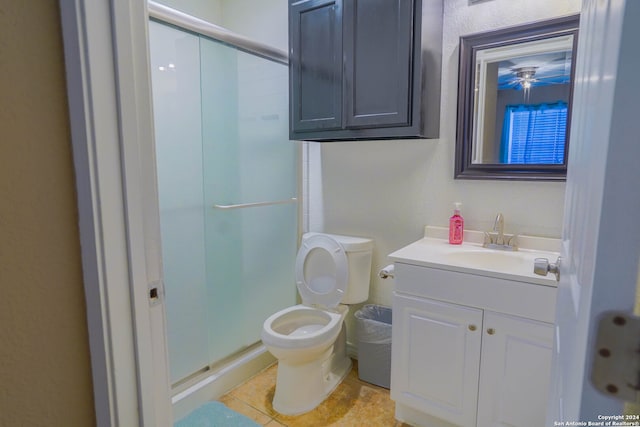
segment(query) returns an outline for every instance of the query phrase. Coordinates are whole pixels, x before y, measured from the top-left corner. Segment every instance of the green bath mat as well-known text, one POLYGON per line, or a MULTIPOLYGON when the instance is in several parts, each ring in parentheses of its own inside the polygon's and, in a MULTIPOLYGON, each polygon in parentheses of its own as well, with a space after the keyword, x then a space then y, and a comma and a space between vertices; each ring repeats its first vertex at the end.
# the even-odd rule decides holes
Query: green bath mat
POLYGON ((261 426, 247 417, 232 410, 220 402, 208 402, 195 410, 183 418, 174 423, 174 427, 259 427, 261 426))

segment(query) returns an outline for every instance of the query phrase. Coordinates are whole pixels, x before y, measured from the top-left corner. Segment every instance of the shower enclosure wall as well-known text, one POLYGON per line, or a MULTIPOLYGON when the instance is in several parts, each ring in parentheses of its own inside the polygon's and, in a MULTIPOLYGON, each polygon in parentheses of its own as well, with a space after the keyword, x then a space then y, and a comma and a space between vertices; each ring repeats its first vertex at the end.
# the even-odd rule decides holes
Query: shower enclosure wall
POLYGON ((297 146, 288 140, 288 77, 286 65, 238 49, 207 37, 152 20, 149 25, 162 247, 171 381, 175 387, 205 373, 218 363, 259 342, 262 323, 269 315, 296 302, 293 272, 297 241, 297 146))

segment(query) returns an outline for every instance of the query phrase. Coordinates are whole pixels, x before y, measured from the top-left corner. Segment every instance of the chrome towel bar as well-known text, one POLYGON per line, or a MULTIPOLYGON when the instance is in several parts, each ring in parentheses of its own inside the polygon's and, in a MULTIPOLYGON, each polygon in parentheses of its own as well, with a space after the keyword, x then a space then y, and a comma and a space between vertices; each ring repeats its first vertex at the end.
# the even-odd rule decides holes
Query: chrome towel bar
POLYGON ((235 209, 239 209, 255 207, 275 205, 284 204, 288 204, 297 202, 297 198, 293 198, 276 201, 256 202, 250 203, 225 205, 215 204, 213 206, 214 209, 228 210, 235 209))

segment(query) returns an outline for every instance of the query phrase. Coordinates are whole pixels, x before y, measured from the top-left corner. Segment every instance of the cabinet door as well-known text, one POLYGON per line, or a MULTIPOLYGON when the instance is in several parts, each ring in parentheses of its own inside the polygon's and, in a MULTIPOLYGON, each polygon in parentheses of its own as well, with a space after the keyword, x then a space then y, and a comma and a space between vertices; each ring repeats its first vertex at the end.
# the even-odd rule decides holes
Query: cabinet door
POLYGON ((550 366, 552 354, 553 332, 553 325, 532 320, 485 311, 478 409, 478 427, 514 426, 519 427, 537 427, 545 425, 545 417, 550 375, 550 366))
POLYGON ((421 298, 394 294, 392 329, 392 372, 391 397, 397 402, 461 426, 474 426, 476 421, 477 398, 482 328, 482 310, 421 298))
POLYGON ((351 0, 344 3, 344 12, 345 90, 346 128, 359 128, 393 126, 406 126, 410 124, 411 83, 411 76, 413 53, 413 44, 414 0, 351 0))
POLYGON ((292 123, 292 131, 341 129, 342 122, 342 0, 312 0, 295 3, 289 7, 290 86, 290 103, 292 123))

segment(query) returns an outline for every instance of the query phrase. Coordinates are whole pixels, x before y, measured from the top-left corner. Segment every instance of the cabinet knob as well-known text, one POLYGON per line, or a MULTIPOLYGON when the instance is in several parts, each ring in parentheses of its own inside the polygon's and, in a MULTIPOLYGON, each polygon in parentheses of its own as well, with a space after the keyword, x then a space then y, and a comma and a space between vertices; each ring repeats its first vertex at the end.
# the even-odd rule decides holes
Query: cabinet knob
POLYGON ((470 325, 469 324, 468 329, 471 331, 475 331, 477 329, 476 325, 472 325, 474 324, 470 325))
POLYGON ((487 332, 490 335, 494 335, 495 333, 495 329, 493 328, 489 328, 488 327, 487 332))

